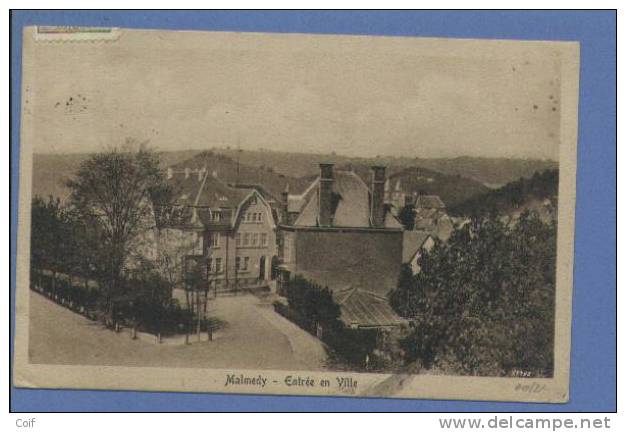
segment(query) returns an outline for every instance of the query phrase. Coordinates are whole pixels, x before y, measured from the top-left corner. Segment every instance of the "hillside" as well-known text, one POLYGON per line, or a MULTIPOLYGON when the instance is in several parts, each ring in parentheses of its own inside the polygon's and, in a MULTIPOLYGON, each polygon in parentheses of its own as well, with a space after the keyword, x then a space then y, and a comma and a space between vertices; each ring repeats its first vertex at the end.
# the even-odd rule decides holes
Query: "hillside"
POLYGON ((448 207, 455 206, 472 198, 487 193, 490 189, 478 181, 458 175, 450 175, 423 168, 414 167, 410 167, 389 176, 390 189, 392 189, 399 183, 402 190, 406 193, 417 193, 421 195, 438 195, 446 205, 448 207))
POLYGON ((273 167, 269 166, 251 166, 237 161, 227 156, 210 151, 205 151, 195 155, 190 158, 173 165, 174 168, 182 169, 186 167, 192 169, 206 167, 211 173, 215 173, 219 179, 227 183, 233 183, 249 185, 260 185, 275 198, 279 199, 281 193, 288 184, 291 191, 295 191, 304 190, 310 183, 310 179, 290 176, 275 171, 273 167))
MULTIPOLYGON (((438 195, 443 201, 448 206, 456 205, 469 199, 474 196, 483 194, 491 190, 481 183, 474 180, 456 175, 448 175, 427 169, 415 167, 404 168, 390 167, 388 171, 389 186, 393 191, 398 184, 401 190, 407 194, 411 194, 416 193, 430 195, 438 195)), ((357 173, 368 185, 371 180, 370 165, 347 164, 338 166, 339 169, 349 169, 357 173)))
POLYGON ((362 165, 367 166, 378 164, 387 166, 390 174, 415 166, 445 174, 454 175, 472 179, 495 188, 523 177, 530 178, 535 172, 558 168, 558 162, 549 160, 475 157, 437 158, 432 159, 382 156, 373 158, 353 157, 332 153, 326 154, 279 152, 270 150, 245 150, 241 151, 231 148, 214 148, 214 152, 228 156, 234 159, 239 155, 240 161, 245 164, 252 166, 272 166, 276 171, 295 177, 317 173, 319 161, 331 162, 340 165, 362 165))
POLYGON ((474 197, 449 208, 450 213, 455 216, 477 216, 484 215, 494 212, 500 215, 514 216, 525 210, 535 210, 543 216, 550 216, 548 213, 555 213, 551 216, 555 216, 558 193, 558 182, 559 172, 555 169, 538 172, 529 179, 522 178, 516 181, 511 182, 500 188, 474 197))
MULTIPOLYGON (((69 192, 63 183, 76 171, 77 171, 82 161, 89 157, 90 153, 74 153, 70 154, 33 154, 33 171, 32 186, 33 196, 38 195, 44 197, 52 196, 64 199, 68 198, 69 192)), ((172 165, 189 158, 198 153, 198 151, 192 150, 187 151, 165 152, 160 152, 161 165, 164 166, 172 165)))
MULTIPOLYGON (((184 161, 191 160, 200 155, 205 155, 195 163, 206 163, 217 170, 226 182, 237 182, 237 157, 240 162, 239 183, 263 184, 271 194, 278 196, 288 182, 292 193, 300 192, 309 184, 311 177, 318 174, 320 161, 334 162, 339 168, 352 167, 369 184, 369 167, 374 164, 387 165, 387 175, 393 180, 399 179, 409 192, 416 191, 440 195, 446 204, 455 205, 475 195, 486 192, 479 183, 492 187, 525 177, 530 177, 538 170, 557 165, 551 161, 477 158, 464 157, 449 159, 425 159, 384 157, 372 158, 350 157, 334 154, 318 154, 269 151, 271 150, 239 151, 234 149, 224 148, 209 151, 187 150, 160 152, 162 166, 176 165, 184 161), (426 183, 420 177, 434 178, 436 182, 426 183)), ((89 154, 35 154, 33 158, 33 194, 43 196, 51 195, 64 198, 69 194, 63 182, 76 171, 79 165, 89 154)))

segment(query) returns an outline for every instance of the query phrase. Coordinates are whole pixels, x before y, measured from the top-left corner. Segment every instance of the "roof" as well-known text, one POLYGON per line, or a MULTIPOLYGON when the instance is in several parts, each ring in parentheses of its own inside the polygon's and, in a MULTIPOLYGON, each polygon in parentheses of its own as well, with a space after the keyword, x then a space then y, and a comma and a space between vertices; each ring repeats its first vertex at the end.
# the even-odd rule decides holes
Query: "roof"
POLYGON ((204 186, 199 194, 198 199, 195 205, 198 207, 208 207, 213 209, 222 208, 235 208, 252 192, 257 189, 251 187, 245 188, 235 187, 231 187, 225 184, 216 178, 211 176, 207 176, 204 186))
POLYGON ((400 317, 394 312, 386 298, 358 288, 351 289, 338 292, 333 292, 333 297, 340 307, 341 313, 340 319, 348 326, 371 327, 378 327, 399 326, 407 323, 407 320, 400 317))
POLYGON ((171 178, 167 180, 172 189, 173 199, 171 203, 175 208, 173 215, 178 219, 169 219, 178 224, 183 223, 187 224, 200 222, 205 225, 211 222, 211 211, 228 209, 230 212, 223 213, 226 222, 234 223, 236 217, 243 203, 254 194, 259 197, 270 207, 262 193, 256 186, 234 186, 226 184, 217 178, 211 175, 205 170, 196 170, 187 176, 182 172, 173 173, 171 178), (199 220, 194 220, 193 215, 196 211, 199 220))
MULTIPOLYGON (((347 171, 335 170, 332 191, 337 204, 333 206, 333 226, 342 227, 370 227, 369 194, 369 189, 360 177, 353 172, 347 171)), ((319 206, 318 202, 319 180, 316 179, 312 188, 307 191, 307 196, 303 197, 307 201, 303 208, 301 214, 293 225, 300 226, 316 226, 318 221, 319 206)))
POLYGON ((424 244, 431 235, 427 232, 423 231, 403 231, 403 250, 402 259, 403 263, 410 262, 414 257, 417 252, 422 248, 424 244))
MULTIPOLYGON (((332 208, 332 225, 336 227, 371 228, 370 215, 370 189, 361 178, 354 171, 335 170, 332 191, 334 204, 332 208)), ((300 213, 293 225, 298 226, 317 226, 319 217, 319 176, 312 181, 310 186, 300 195, 294 196, 290 195, 288 202, 288 211, 300 213)), ((397 220, 390 211, 386 211, 384 228, 402 229, 402 225, 397 220)))
POLYGON ((415 206, 419 208, 441 209, 445 208, 445 205, 438 195, 418 195, 415 206))

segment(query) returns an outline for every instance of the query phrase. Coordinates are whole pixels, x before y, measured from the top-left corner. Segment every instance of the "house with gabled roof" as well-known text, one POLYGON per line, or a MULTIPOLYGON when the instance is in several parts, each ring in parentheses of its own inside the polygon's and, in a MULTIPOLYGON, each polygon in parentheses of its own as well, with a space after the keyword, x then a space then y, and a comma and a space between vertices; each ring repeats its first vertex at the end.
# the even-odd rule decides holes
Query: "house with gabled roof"
POLYGON ((445 204, 438 195, 416 195, 412 203, 414 208, 414 230, 429 233, 433 238, 437 238, 443 241, 447 241, 454 229, 454 224, 451 218, 447 213, 445 204))
POLYGON ((209 289, 227 290, 268 283, 271 278, 271 263, 277 254, 275 213, 259 187, 224 183, 215 173, 204 167, 200 168, 167 169, 167 182, 171 196, 167 203, 157 213, 157 247, 160 261, 165 269, 171 268, 178 272, 181 286, 185 279, 185 274, 199 270, 208 283, 209 289))
POLYGON ((341 318, 347 326, 357 328, 385 327, 400 325, 404 321, 393 312, 387 300, 388 293, 396 286, 402 262, 403 227, 384 203, 385 167, 377 166, 371 168, 371 181, 369 185, 351 170, 336 170, 332 164, 322 163, 320 167, 320 173, 301 195, 291 195, 287 190, 281 198, 283 204, 282 221, 279 227, 280 237, 279 247, 280 267, 279 287, 297 273, 320 285, 329 287, 341 308, 341 318))

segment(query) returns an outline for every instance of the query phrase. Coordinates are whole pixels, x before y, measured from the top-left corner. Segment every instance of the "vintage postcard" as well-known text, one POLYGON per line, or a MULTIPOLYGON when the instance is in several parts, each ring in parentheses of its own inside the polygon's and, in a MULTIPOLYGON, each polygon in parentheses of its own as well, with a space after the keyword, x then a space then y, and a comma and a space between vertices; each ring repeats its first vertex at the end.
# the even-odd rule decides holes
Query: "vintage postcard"
POLYGON ((579 45, 575 42, 476 40, 394 37, 171 31, 44 26, 25 28, 23 44, 14 383, 21 387, 558 402, 568 401, 572 287, 579 65, 579 45))

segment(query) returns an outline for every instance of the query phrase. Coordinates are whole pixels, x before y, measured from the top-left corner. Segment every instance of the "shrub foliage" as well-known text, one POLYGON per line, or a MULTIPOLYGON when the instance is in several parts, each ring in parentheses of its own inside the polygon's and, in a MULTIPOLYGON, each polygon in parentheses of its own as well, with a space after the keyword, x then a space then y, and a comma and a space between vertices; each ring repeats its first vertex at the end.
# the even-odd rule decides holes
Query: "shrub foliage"
POLYGON ((447 243, 437 243, 430 253, 424 253, 420 259, 421 272, 410 278, 403 272, 397 289, 391 293, 391 305, 401 315, 413 320, 413 330, 402 343, 407 359, 427 368, 438 367, 454 373, 485 375, 509 375, 516 369, 528 371, 537 376, 552 376, 553 369, 556 237, 556 225, 544 223, 534 215, 525 212, 514 224, 507 224, 496 218, 482 218, 473 220, 462 228, 455 231, 447 243))

